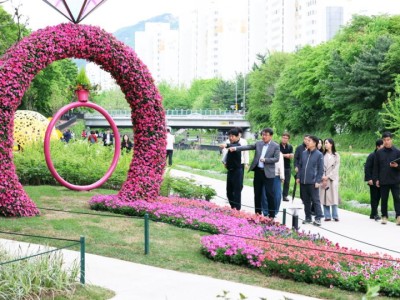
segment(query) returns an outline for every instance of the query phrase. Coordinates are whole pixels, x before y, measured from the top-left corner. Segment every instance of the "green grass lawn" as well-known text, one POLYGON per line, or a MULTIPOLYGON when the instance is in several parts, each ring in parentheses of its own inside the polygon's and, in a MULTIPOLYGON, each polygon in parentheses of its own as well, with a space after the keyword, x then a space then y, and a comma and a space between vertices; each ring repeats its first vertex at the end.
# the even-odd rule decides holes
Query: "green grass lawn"
MULTIPOLYGON (((4 231, 71 239, 79 239, 80 234, 86 237, 86 251, 91 253, 183 272, 193 273, 253 285, 301 294, 326 299, 361 299, 362 294, 349 292, 296 282, 275 277, 267 277, 257 270, 234 265, 217 263, 208 259, 200 253, 200 238, 208 233, 188 229, 184 229, 162 223, 150 222, 150 255, 144 255, 144 220, 139 218, 113 217, 105 217, 110 213, 101 213, 89 210, 88 200, 95 194, 111 194, 117 192, 108 190, 98 190, 91 192, 75 192, 62 187, 48 186, 25 186, 26 190, 30 196, 41 209, 41 215, 37 217, 25 218, 0 218, 0 228, 4 231), (44 208, 98 214, 93 216, 43 209, 44 208)), ((53 246, 64 246, 65 242, 12 235, 0 234, 1 238, 12 239, 53 246)), ((376 299, 390 299, 382 297, 376 299)))

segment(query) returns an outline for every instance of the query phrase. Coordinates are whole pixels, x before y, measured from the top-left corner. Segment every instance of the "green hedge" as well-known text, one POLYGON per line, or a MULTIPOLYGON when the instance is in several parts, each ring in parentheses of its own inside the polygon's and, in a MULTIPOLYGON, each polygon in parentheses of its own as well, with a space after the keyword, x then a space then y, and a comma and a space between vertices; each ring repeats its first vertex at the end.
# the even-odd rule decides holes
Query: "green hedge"
MULTIPOLYGON (((114 151, 114 147, 104 147, 102 143, 94 144, 90 144, 85 140, 78 140, 69 143, 65 143, 58 141, 52 141, 51 146, 51 157, 58 174, 64 179, 69 182, 76 185, 89 185, 99 180, 107 171, 111 164, 114 151)), ((53 177, 47 167, 44 156, 43 146, 39 143, 25 147, 24 152, 14 152, 14 161, 19 179, 23 185, 58 185, 58 183, 53 177)), ((215 190, 207 186, 196 185, 194 181, 185 179, 171 177, 168 171, 164 177, 163 183, 161 187, 161 195, 168 196, 171 194, 186 198, 192 198, 209 200, 216 195, 215 190)), ((102 187, 105 188, 119 190, 126 179, 133 152, 127 153, 123 152, 118 162, 118 164, 113 174, 102 187)))

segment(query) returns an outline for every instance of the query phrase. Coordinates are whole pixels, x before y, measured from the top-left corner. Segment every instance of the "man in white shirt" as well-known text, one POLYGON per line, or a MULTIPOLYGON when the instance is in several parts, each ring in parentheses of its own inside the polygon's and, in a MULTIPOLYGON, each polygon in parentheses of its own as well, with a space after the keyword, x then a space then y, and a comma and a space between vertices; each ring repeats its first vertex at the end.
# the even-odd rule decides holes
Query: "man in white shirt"
POLYGON ((166 148, 168 161, 168 165, 171 166, 172 164, 173 148, 175 141, 175 136, 171 134, 171 129, 169 128, 167 128, 167 144, 166 148))

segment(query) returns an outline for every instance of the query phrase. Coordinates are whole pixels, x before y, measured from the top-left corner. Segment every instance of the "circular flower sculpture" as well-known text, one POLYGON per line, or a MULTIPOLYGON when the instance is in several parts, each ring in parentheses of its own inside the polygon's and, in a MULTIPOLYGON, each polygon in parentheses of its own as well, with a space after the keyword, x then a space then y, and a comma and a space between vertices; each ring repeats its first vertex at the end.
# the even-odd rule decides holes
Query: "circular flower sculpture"
POLYGON ((21 101, 22 97, 36 74, 54 61, 74 57, 88 60, 96 63, 113 76, 124 93, 132 111, 131 116, 134 134, 135 153, 128 172, 127 178, 117 197, 122 201, 134 201, 140 199, 148 201, 155 201, 158 194, 165 162, 165 115, 161 103, 161 99, 148 69, 138 58, 132 49, 120 42, 113 36, 98 27, 70 24, 62 24, 36 31, 16 44, 5 53, 0 59, 0 162, 0 213, 5 216, 32 216, 39 213, 34 203, 29 198, 18 180, 13 162, 12 150, 13 144, 13 121, 15 112, 21 101))

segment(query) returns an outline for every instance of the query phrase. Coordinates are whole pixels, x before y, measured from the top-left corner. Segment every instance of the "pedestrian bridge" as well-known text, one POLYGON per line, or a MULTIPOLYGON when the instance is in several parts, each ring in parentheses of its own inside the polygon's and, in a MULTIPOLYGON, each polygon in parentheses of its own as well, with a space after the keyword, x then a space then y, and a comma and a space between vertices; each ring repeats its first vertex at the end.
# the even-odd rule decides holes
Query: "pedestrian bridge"
MULTIPOLYGON (((244 130, 250 128, 250 123, 245 119, 245 115, 240 111, 228 110, 166 110, 166 120, 167 126, 175 129, 184 128, 223 129, 229 129, 235 127, 242 127, 244 130)), ((109 113, 119 128, 132 127, 131 116, 131 112, 128 110, 110 110, 109 113)), ((104 116, 97 112, 95 113, 85 113, 84 116, 85 123, 87 127, 100 128, 111 127, 104 116)))

